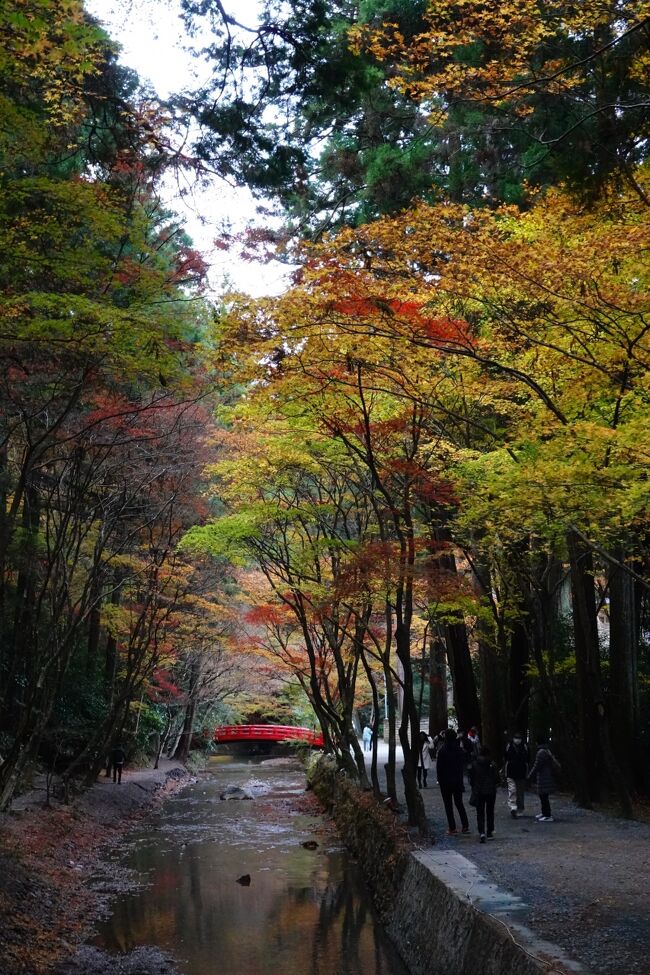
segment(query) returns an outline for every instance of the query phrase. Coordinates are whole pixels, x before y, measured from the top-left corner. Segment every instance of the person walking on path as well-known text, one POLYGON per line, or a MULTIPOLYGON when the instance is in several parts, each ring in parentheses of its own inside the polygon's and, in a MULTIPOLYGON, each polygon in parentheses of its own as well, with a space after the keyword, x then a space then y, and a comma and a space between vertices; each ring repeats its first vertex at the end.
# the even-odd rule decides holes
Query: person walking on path
POLYGON ((553 822, 549 795, 554 791, 554 772, 560 772, 560 764, 550 750, 548 740, 542 739, 539 744, 534 764, 527 776, 527 782, 536 779, 538 793, 541 805, 541 813, 535 817, 538 822, 553 822))
POLYGON ((436 768, 438 782, 443 800, 448 824, 448 835, 457 835, 452 799, 460 817, 462 833, 469 833, 469 825, 466 811, 463 802, 462 794, 464 790, 463 778, 464 762, 463 752, 456 733, 453 729, 448 729, 445 734, 445 741, 438 753, 436 768))
POLYGON ((524 811, 525 805, 525 787, 529 761, 529 750, 520 733, 515 733, 508 744, 505 751, 505 772, 508 794, 508 804, 512 818, 516 819, 518 815, 524 811))
POLYGON ((477 728, 474 725, 468 732, 466 737, 471 753, 471 760, 474 760, 478 755, 481 744, 477 728))
POLYGON ((426 732, 421 731, 419 737, 419 750, 417 770, 417 778, 418 788, 427 788, 427 775, 432 763, 431 753, 432 743, 430 738, 426 732))
POLYGON ((372 730, 368 724, 363 729, 362 736, 363 744, 363 748, 364 752, 372 750, 372 742, 373 734, 372 730))
POLYGON ((482 746, 476 759, 469 768, 468 776, 472 790, 470 802, 475 805, 480 842, 485 844, 486 838, 491 839, 494 834, 494 815, 497 791, 500 777, 497 765, 491 760, 490 751, 487 746, 482 746))
POLYGON ((113 749, 111 757, 112 761, 113 779, 113 783, 121 784, 122 774, 125 758, 125 753, 121 745, 117 745, 113 749))

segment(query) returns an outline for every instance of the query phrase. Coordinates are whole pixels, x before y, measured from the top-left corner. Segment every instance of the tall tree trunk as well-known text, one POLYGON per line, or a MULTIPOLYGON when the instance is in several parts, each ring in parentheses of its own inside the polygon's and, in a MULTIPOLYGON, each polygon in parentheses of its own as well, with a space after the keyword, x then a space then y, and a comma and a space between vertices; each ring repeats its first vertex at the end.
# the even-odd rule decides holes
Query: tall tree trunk
POLYGON ((92 676, 95 672, 97 668, 99 652, 99 644, 101 628, 101 605, 99 583, 93 585, 91 599, 93 604, 88 617, 88 632, 86 666, 86 672, 88 676, 92 676))
MULTIPOLYGON (((502 689, 505 682, 501 660, 493 639, 483 619, 479 618, 477 625, 480 680, 481 741, 490 748, 491 755, 499 759, 503 750, 503 738, 504 726, 502 689)), ((491 594, 492 581, 490 572, 486 565, 481 563, 478 553, 474 552, 472 559, 473 572, 472 573, 473 587, 477 597, 484 599, 491 594)))
POLYGON ((445 631, 449 669, 451 674, 453 698, 459 728, 465 730, 480 723, 480 710, 466 627, 464 622, 446 624, 445 631))
POLYGON ((38 629, 35 615, 36 597, 36 577, 38 562, 37 552, 40 515, 40 502, 38 491, 30 484, 25 489, 22 519, 23 538, 20 552, 21 566, 17 576, 11 660, 8 675, 8 699, 6 703, 6 716, 14 727, 21 724, 25 689, 32 687, 37 676, 38 664, 38 629))
MULTIPOLYGON (((117 654, 117 638, 110 632, 107 637, 105 651, 104 677, 107 690, 107 697, 110 705, 112 704, 115 693, 115 685, 117 670, 118 655, 117 654)), ((118 568, 116 568, 113 574, 113 582, 110 603, 113 606, 118 606, 120 602, 121 592, 121 587, 124 577, 124 571, 118 568)))
POLYGON ((382 660, 386 698, 387 726, 384 733, 388 743, 388 759, 385 767, 387 790, 387 794, 394 804, 397 805, 396 762, 397 730, 396 711, 396 696, 391 665, 392 631, 392 610, 388 601, 385 603, 385 645, 382 660))
MULTIPOLYGON (((562 604, 565 575, 563 564, 553 555, 539 554, 535 585, 521 590, 528 613, 522 617, 521 622, 532 658, 537 668, 539 685, 546 709, 552 717, 553 738, 563 746, 562 759, 563 770, 576 793, 586 792, 586 771, 575 747, 577 736, 577 726, 573 714, 568 714, 559 697, 555 671, 556 653, 558 638, 565 616, 565 609, 562 604)), ((532 731, 546 734, 549 730, 547 717, 542 728, 537 727, 532 731)))
POLYGON ((446 657, 446 648, 444 642, 434 633, 430 641, 429 692, 429 733, 432 738, 448 725, 446 657))
POLYGON ((501 666, 497 651, 488 641, 479 636, 479 661, 481 677, 481 742, 490 748, 491 755, 498 761, 503 750, 504 722, 502 716, 502 699, 501 695, 502 681, 501 666))
MULTIPOLYGON (((617 716, 612 726, 612 748, 629 789, 639 786, 640 764, 638 670, 636 631, 635 588, 634 579, 622 570, 612 566, 609 577, 610 608, 609 677, 609 691, 608 700, 609 712, 617 716)), ((618 561, 625 562, 625 554, 620 546, 614 553, 618 561)))
POLYGON ((527 736, 529 721, 529 705, 530 683, 527 670, 530 657, 530 646, 527 632, 522 620, 516 620, 513 626, 510 641, 510 647, 508 677, 509 702, 508 715, 508 731, 510 735, 518 731, 527 736))
MULTIPOLYGON (((8 635, 7 628, 7 568, 6 564, 9 530, 7 512, 7 501, 9 489, 9 480, 7 448, 5 443, 0 448, 0 663, 5 663, 2 659, 5 653, 6 641, 8 635)), ((0 703, 4 698, 4 689, 0 684, 0 703)), ((0 438, 4 440, 4 430, 0 434, 0 438)))
POLYGON ((185 709, 183 724, 173 758, 182 763, 186 763, 189 757, 193 732, 196 707, 196 701, 192 690, 185 709))
MULTIPOLYGON (((459 621, 445 624, 445 639, 447 647, 447 657, 451 676, 454 704, 459 727, 464 730, 480 724, 480 710, 475 676, 472 664, 466 625, 459 612, 459 621)), ((440 556, 440 566, 453 575, 457 574, 456 559, 450 551, 440 556)), ((438 542, 450 544, 451 536, 448 528, 445 524, 435 527, 435 537, 438 542)))
POLYGON ((576 669, 577 755, 586 775, 578 784, 577 800, 581 805, 590 807, 593 800, 598 799, 600 794, 601 760, 598 733, 598 721, 591 694, 591 673, 597 665, 599 653, 591 553, 574 533, 570 532, 568 536, 568 544, 571 572, 571 581, 576 669))
POLYGON ((632 817, 631 798, 622 772, 616 761, 611 742, 608 714, 600 673, 600 662, 593 575, 592 554, 574 531, 567 533, 571 570, 576 658, 578 729, 578 750, 587 772, 587 793, 579 797, 584 805, 599 797, 601 757, 604 763, 610 783, 617 793, 622 814, 632 817))
POLYGON ((363 647, 361 653, 362 665, 371 689, 373 704, 372 733, 371 780, 373 792, 377 798, 380 794, 380 788, 377 765, 377 760, 379 717, 379 698, 375 676, 367 660, 364 648, 363 647))

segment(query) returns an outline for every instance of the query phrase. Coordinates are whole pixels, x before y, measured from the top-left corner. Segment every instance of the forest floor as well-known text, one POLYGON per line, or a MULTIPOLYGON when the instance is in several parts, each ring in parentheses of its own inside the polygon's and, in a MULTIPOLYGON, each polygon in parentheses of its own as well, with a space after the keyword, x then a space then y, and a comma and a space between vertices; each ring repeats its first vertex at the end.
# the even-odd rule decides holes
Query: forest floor
MULTIPOLYGON (((650 899, 647 892, 650 875, 650 822, 624 820, 607 812, 578 808, 565 793, 551 796, 553 822, 541 823, 534 818, 541 808, 536 792, 527 792, 525 813, 515 820, 508 811, 505 788, 498 790, 494 839, 480 845, 474 809, 468 804, 469 789, 464 794, 471 833, 446 836, 447 824, 434 766, 428 773, 428 788, 421 791, 436 851, 453 850, 475 864, 485 879, 524 902, 517 918, 539 937, 556 944, 594 975, 650 975, 650 899)), ((387 746, 379 742, 380 782, 385 785, 383 765, 387 758, 387 746)))
POLYGON ((87 882, 100 852, 120 842, 125 832, 150 811, 154 805, 186 782, 190 776, 182 765, 161 761, 159 769, 125 770, 120 786, 103 776, 85 793, 68 806, 55 799, 46 804, 45 780, 35 779, 32 789, 14 801, 11 812, 0 817, 0 975, 45 975, 56 967, 88 933, 100 907, 97 893, 87 882))

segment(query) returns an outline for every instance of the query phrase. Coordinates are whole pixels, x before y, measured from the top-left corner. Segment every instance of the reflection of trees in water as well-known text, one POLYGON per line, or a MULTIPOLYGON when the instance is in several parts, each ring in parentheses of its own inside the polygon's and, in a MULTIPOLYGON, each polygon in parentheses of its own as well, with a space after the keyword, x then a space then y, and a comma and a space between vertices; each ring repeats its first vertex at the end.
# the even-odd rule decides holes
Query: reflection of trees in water
POLYGON ((351 863, 345 863, 342 878, 328 883, 320 899, 320 907, 312 944, 310 975, 337 975, 341 970, 341 960, 345 959, 346 971, 371 975, 381 975, 385 970, 382 948, 375 934, 373 919, 368 906, 368 893, 362 889, 358 871, 351 863), (374 971, 370 970, 374 960, 374 971))
POLYGON ((182 970, 196 974, 214 970, 217 955, 221 971, 246 975, 292 972, 308 975, 392 975, 405 971, 375 924, 359 868, 342 853, 307 853, 299 843, 304 831, 277 802, 259 803, 249 809, 253 822, 242 823, 244 809, 223 803, 208 806, 202 801, 198 805, 173 806, 176 816, 165 820, 173 835, 150 834, 131 851, 130 862, 137 875, 148 879, 147 889, 119 899, 105 931, 107 948, 125 951, 142 944, 157 944, 182 960, 182 970), (279 848, 258 849, 259 831, 267 822, 286 831, 279 848), (245 841, 236 844, 224 843, 223 828, 235 817, 245 841), (235 878, 250 868, 253 878, 251 888, 237 886, 235 878))
POLYGON ((279 898, 267 915, 263 938, 276 956, 286 958, 288 946, 293 945, 295 953, 294 967, 304 975, 330 975, 387 975, 392 970, 403 972, 398 963, 391 965, 381 940, 375 936, 374 920, 369 905, 369 896, 356 866, 337 855, 321 857, 309 886, 289 887, 285 896, 279 898))

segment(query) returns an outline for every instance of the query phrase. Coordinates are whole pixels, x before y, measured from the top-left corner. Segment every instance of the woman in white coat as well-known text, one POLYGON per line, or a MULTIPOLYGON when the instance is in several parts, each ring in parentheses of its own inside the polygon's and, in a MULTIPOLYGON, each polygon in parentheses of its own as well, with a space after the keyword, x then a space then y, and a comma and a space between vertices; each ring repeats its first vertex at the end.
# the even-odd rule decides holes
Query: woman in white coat
POLYGON ((427 775, 432 763, 430 748, 432 744, 430 737, 422 730, 419 736, 419 749, 417 771, 417 783, 419 788, 427 788, 427 775))

